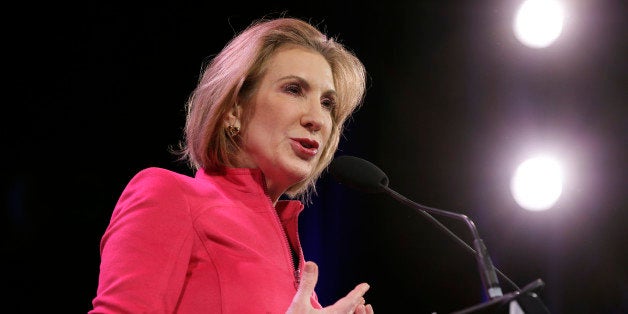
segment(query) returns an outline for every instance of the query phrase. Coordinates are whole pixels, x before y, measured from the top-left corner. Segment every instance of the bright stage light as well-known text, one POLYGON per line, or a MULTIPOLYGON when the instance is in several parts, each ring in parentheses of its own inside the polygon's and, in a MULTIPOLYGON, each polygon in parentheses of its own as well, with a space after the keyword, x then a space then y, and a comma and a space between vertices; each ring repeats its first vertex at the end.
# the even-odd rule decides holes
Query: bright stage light
POLYGON ((550 208, 555 204, 562 192, 563 175, 561 166, 555 159, 545 156, 539 156, 524 161, 517 169, 511 181, 511 192, 515 200, 522 208, 533 211, 542 211, 550 208))
POLYGON ((552 44, 558 37, 561 33, 563 28, 564 12, 562 5, 558 1, 552 0, 527 0, 521 4, 516 14, 514 24, 514 32, 517 39, 527 46, 534 48, 544 48, 552 44))

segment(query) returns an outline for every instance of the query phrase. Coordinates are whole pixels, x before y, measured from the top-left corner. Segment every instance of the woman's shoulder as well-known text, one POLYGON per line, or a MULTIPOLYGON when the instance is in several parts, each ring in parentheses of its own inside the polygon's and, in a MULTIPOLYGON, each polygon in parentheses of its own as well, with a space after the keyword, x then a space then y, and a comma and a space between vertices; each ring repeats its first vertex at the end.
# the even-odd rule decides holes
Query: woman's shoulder
POLYGON ((128 183, 121 196, 121 200, 131 199, 147 201, 152 203, 167 204, 171 204, 170 208, 176 208, 181 205, 189 206, 189 211, 193 213, 212 206, 216 206, 228 201, 229 197, 224 192, 219 182, 215 182, 213 178, 205 178, 201 179, 182 173, 158 167, 148 167, 137 172, 128 183))
POLYGON ((181 183, 186 180, 186 175, 162 168, 154 167, 149 167, 138 171, 134 174, 123 190, 116 204, 112 217, 112 223, 133 221, 138 222, 142 225, 170 220, 174 221, 173 217, 177 217, 181 218, 189 217, 190 211, 189 200, 189 184, 181 183))
POLYGON ((179 172, 159 167, 148 167, 137 172, 132 178, 126 186, 125 191, 160 199, 165 197, 170 198, 177 196, 186 198, 188 202, 194 203, 199 200, 207 201, 209 199, 217 200, 226 198, 229 199, 234 191, 234 188, 226 188, 231 185, 224 177, 224 175, 205 175, 203 170, 198 170, 194 176, 179 172))
POLYGON ((142 169, 135 173, 132 179, 133 180, 141 179, 146 180, 170 180, 175 179, 180 180, 191 179, 191 177, 185 174, 180 173, 175 171, 159 167, 149 167, 142 169))
POLYGON ((190 176, 171 170, 159 167, 152 166, 154 167, 149 167, 139 170, 134 176, 134 178, 140 177, 157 178, 176 178, 180 179, 191 178, 190 176))
POLYGON ((158 167, 147 167, 135 173, 129 182, 127 187, 142 187, 153 191, 157 193, 160 191, 167 190, 178 189, 191 183, 193 178, 185 174, 158 167))

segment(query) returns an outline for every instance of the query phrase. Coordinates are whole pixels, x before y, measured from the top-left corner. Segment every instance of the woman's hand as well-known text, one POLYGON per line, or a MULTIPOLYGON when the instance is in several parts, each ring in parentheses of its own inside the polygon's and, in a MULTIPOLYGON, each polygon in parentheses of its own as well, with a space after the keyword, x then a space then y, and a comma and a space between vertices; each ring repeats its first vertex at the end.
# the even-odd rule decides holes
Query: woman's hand
POLYGON ((305 263, 304 270, 298 290, 294 297, 290 307, 287 311, 287 314, 318 313, 345 313, 368 314, 373 314, 373 309, 371 305, 365 303, 364 295, 369 288, 369 284, 363 283, 356 286, 352 291, 332 305, 321 309, 313 309, 310 299, 318 279, 318 266, 313 262, 309 261, 305 263))

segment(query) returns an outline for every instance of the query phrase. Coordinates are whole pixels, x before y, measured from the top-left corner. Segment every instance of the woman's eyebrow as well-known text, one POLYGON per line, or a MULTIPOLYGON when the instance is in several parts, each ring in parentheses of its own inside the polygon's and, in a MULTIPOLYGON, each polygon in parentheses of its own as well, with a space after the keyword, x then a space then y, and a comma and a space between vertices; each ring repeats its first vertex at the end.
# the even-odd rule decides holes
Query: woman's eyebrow
MULTIPOLYGON (((311 84, 305 79, 299 76, 295 75, 288 75, 278 79, 277 81, 296 80, 303 86, 303 88, 308 90, 311 89, 311 84)), ((335 90, 333 89, 329 89, 322 92, 326 95, 331 95, 335 96, 337 94, 335 90)))

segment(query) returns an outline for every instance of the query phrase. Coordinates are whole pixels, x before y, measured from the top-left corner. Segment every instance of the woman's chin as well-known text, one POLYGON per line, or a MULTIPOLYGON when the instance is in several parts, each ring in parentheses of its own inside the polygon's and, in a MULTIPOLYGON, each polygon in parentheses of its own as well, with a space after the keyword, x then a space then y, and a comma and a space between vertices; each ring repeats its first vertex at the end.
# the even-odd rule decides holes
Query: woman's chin
POLYGON ((300 164, 292 165, 286 169, 286 177, 292 182, 291 186, 307 179, 311 174, 314 168, 308 164, 298 163, 300 164))

